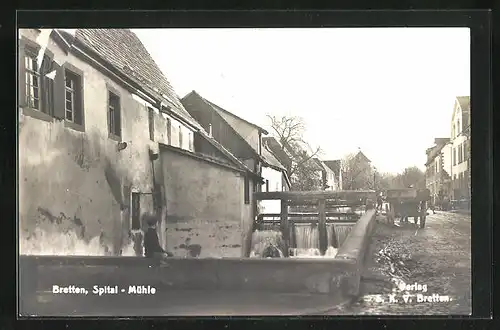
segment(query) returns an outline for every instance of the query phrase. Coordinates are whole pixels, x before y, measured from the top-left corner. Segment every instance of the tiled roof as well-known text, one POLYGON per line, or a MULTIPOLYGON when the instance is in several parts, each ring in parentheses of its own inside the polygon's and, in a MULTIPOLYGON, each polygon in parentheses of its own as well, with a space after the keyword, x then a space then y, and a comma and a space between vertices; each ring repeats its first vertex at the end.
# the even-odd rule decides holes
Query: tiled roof
POLYGON ((173 112, 186 121, 198 128, 199 125, 184 108, 175 92, 166 77, 146 49, 138 37, 130 29, 77 29, 75 33, 75 38, 85 46, 93 51, 102 59, 110 64, 117 70, 121 72, 137 82, 151 93, 164 101, 170 105, 173 112))
POLYGON ((341 160, 327 160, 329 161, 324 161, 325 165, 329 167, 335 174, 338 174, 340 170, 341 166, 341 160))
POLYGON ((263 145, 268 147, 269 149, 281 164, 285 166, 288 170, 291 166, 292 161, 285 151, 282 150, 281 146, 277 140, 273 137, 262 137, 263 145))
POLYGON ((226 157, 239 167, 239 168, 256 177, 261 181, 263 181, 263 178, 256 174, 246 165, 240 160, 236 157, 228 150, 212 137, 209 136, 204 130, 200 130, 199 133, 202 138, 203 138, 213 146, 217 149, 226 157))
POLYGON ((322 161, 318 158, 314 157, 316 158, 313 158, 313 159, 315 163, 318 167, 318 170, 325 171, 325 172, 330 169, 325 165, 323 161, 322 161))
POLYGON ((278 160, 268 148, 268 147, 264 145, 262 149, 262 157, 265 162, 266 163, 271 166, 281 170, 286 170, 286 169, 283 164, 281 164, 278 160))

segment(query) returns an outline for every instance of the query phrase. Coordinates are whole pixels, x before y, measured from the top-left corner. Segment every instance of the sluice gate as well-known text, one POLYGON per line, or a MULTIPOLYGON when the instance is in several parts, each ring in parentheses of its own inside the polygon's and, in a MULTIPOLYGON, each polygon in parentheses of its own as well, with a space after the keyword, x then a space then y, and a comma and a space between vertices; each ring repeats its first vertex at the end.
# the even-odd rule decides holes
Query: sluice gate
POLYGON ((337 249, 341 246, 351 229, 366 211, 373 208, 376 195, 374 191, 293 191, 289 192, 255 192, 255 200, 259 203, 266 201, 280 201, 280 210, 273 209, 264 211, 257 214, 253 231, 270 231, 279 232, 281 237, 280 244, 285 257, 290 257, 291 251, 299 249, 318 249, 321 256, 331 247, 337 249))

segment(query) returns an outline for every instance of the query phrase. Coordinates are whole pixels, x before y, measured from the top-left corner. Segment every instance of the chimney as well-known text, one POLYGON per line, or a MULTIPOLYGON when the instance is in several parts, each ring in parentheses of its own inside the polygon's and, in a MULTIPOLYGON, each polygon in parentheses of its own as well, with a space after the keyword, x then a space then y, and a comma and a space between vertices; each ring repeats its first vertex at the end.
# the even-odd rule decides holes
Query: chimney
POLYGON ((212 126, 213 125, 209 124, 209 132, 208 132, 210 137, 212 137, 212 126))

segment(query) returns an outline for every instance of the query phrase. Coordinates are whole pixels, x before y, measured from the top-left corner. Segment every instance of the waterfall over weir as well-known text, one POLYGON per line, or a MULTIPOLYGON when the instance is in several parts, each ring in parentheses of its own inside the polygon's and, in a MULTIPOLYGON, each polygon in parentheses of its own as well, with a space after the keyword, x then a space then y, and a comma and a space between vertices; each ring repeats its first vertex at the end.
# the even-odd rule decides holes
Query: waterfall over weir
MULTIPOLYGON (((291 258, 334 258, 338 250, 332 246, 333 236, 335 234, 333 224, 327 224, 328 244, 328 248, 324 256, 320 256, 319 243, 319 232, 317 226, 309 224, 296 224, 295 226, 296 248, 291 248, 290 251, 291 258)), ((256 258, 261 257, 262 253, 267 246, 271 244, 283 250, 282 237, 281 231, 275 230, 264 230, 260 231, 256 230, 252 235, 252 249, 249 257, 256 258)), ((335 230, 339 231, 337 234, 337 238, 341 244, 342 243, 349 230, 344 229, 350 229, 351 226, 340 226, 335 230)))
POLYGON ((292 248, 291 251, 292 258, 334 258, 338 250, 332 246, 332 242, 334 233, 334 229, 333 225, 327 225, 328 248, 324 256, 321 256, 319 248, 319 231, 317 225, 305 224, 296 224, 294 230, 295 230, 296 244, 296 248, 292 248))

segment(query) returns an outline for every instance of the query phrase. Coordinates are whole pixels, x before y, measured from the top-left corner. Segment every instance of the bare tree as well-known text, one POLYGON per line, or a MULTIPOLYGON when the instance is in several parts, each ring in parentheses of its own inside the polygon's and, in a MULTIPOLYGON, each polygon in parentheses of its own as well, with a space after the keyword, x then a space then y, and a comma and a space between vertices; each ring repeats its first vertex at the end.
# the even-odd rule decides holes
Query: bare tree
POLYGON ((297 190, 312 190, 321 189, 321 174, 317 171, 317 166, 313 158, 318 156, 322 152, 320 147, 313 148, 310 144, 305 141, 303 136, 305 132, 306 126, 304 121, 301 117, 293 116, 284 116, 280 117, 267 115, 270 120, 273 134, 280 143, 282 150, 291 158, 291 166, 287 169, 292 182, 292 189, 297 190))

